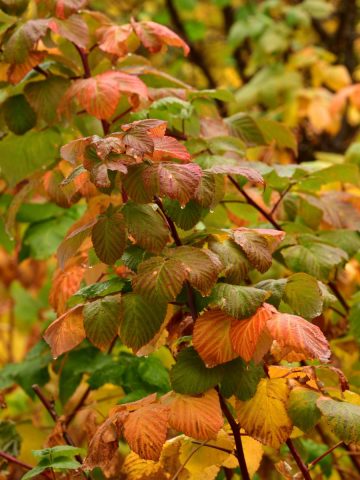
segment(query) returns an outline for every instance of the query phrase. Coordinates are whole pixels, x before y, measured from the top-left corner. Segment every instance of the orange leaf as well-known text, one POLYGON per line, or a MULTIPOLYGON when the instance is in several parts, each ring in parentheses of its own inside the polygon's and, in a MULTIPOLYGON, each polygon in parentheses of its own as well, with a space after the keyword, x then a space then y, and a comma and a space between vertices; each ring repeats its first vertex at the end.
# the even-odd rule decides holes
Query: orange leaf
POLYGON ((149 21, 135 22, 133 19, 131 22, 135 32, 145 47, 152 53, 156 53, 160 51, 164 45, 173 46, 182 48, 185 55, 188 55, 190 48, 180 37, 168 28, 163 25, 149 21))
POLYGON ((168 425, 169 407, 158 404, 151 404, 129 414, 124 426, 124 436, 131 449, 143 459, 159 461, 162 448, 166 440, 168 425))
POLYGON ((233 319, 231 324, 230 333, 230 337, 234 350, 247 362, 254 358, 254 361, 259 361, 270 347, 272 342, 272 340, 265 328, 268 320, 272 318, 277 311, 271 304, 264 303, 256 312, 252 317, 242 320, 233 319))
POLYGON ((229 335, 232 322, 237 320, 218 309, 210 311, 207 311, 196 320, 193 335, 193 344, 196 349, 208 368, 213 367, 219 364, 227 362, 237 357, 237 353, 234 351, 229 335))
POLYGON ((172 137, 166 136, 161 137, 153 136, 154 146, 154 151, 152 155, 153 160, 158 161, 162 160, 164 158, 176 158, 181 160, 185 162, 190 162, 191 157, 184 145, 182 145, 179 141, 172 137))
POLYGON ((324 362, 328 361, 331 354, 328 343, 320 328, 306 320, 298 316, 287 314, 278 313, 267 322, 266 326, 273 339, 276 340, 279 346, 285 349, 284 354, 291 352, 303 354, 303 359, 318 359, 324 362))
POLYGON ((125 56, 128 52, 128 46, 127 41, 132 32, 132 27, 128 24, 119 26, 113 25, 100 28, 96 30, 96 35, 98 39, 99 43, 99 48, 105 52, 121 57, 125 56))
POLYGON ((8 81, 12 84, 16 84, 22 80, 25 75, 42 62, 46 55, 46 52, 33 51, 29 53, 24 63, 16 64, 11 64, 7 71, 7 75, 8 81))
POLYGON ((200 396, 194 396, 171 393, 165 401, 169 401, 170 408, 169 425, 176 430, 196 439, 203 440, 216 439, 217 435, 224 424, 218 396, 215 390, 211 389, 200 396))
POLYGON ((70 264, 64 270, 60 269, 57 269, 54 276, 52 285, 49 296, 49 300, 51 305, 59 316, 66 312, 66 302, 80 287, 81 282, 84 276, 85 270, 84 266, 77 264, 70 264))
POLYGON ((82 309, 84 305, 78 305, 67 312, 54 321, 46 330, 44 334, 44 338, 51 348, 52 354, 55 358, 63 353, 70 350, 78 345, 86 336, 83 323, 82 309))

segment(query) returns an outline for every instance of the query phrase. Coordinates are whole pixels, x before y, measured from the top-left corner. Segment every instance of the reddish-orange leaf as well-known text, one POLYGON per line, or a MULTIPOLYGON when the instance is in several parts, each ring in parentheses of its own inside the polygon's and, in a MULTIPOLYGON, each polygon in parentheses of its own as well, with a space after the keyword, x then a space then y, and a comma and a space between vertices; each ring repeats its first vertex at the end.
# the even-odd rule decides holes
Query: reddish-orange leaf
POLYGON ((184 162, 189 162, 191 159, 191 157, 185 146, 180 143, 179 141, 172 137, 166 136, 160 137, 154 136, 153 140, 154 142, 154 150, 152 155, 152 159, 156 161, 160 161, 164 158, 176 158, 181 160, 184 162))
POLYGON ((78 305, 61 316, 52 323, 47 329, 44 334, 45 341, 50 345, 53 357, 57 357, 63 353, 70 350, 78 345, 86 336, 83 323, 82 309, 83 305, 78 305))
POLYGON ((154 22, 148 21, 136 22, 132 20, 132 25, 136 34, 147 49, 152 53, 159 52, 164 45, 173 46, 182 48, 185 55, 188 55, 190 48, 180 37, 168 28, 163 25, 154 22))
POLYGON ((167 122, 163 120, 155 119, 147 119, 145 120, 141 120, 135 121, 129 124, 124 124, 120 127, 123 131, 127 131, 135 127, 137 127, 146 130, 148 134, 152 137, 163 137, 165 134, 167 126, 167 122))
POLYGON ((26 74, 30 72, 33 68, 41 63, 46 56, 46 52, 33 51, 29 53, 24 63, 14 64, 10 65, 7 71, 7 75, 8 81, 12 84, 16 84, 21 81, 26 74))
POLYGON ((252 317, 242 320, 233 319, 230 330, 230 337, 234 350, 247 362, 253 359, 258 362, 271 346, 272 340, 265 329, 268 320, 269 320, 278 312, 272 305, 264 303, 256 312, 252 317))
POLYGON ((121 72, 113 71, 109 71, 95 76, 91 78, 76 80, 67 91, 61 109, 66 108, 67 103, 73 99, 76 98, 80 105, 89 113, 99 119, 109 119, 114 113, 120 99, 121 93, 130 94, 134 94, 146 98, 147 96, 147 89, 144 83, 138 77, 121 72))
POLYGON ((121 57, 125 56, 128 52, 128 46, 127 41, 132 32, 132 27, 128 24, 124 25, 114 25, 102 27, 96 30, 96 35, 98 39, 99 43, 99 48, 105 52, 121 57))
POLYGON ((303 354, 303 359, 318 359, 324 362, 328 361, 331 354, 328 343, 320 328, 299 316, 287 314, 278 313, 267 322, 266 326, 274 340, 276 340, 279 346, 285 349, 284 353, 293 352, 303 354))
POLYGON ((67 266, 66 270, 57 269, 54 276, 49 296, 49 300, 52 307, 53 307, 59 316, 66 312, 66 305, 67 301, 80 287, 81 282, 84 276, 85 269, 83 265, 76 263, 67 266))
POLYGON ((159 404, 151 404, 129 414, 124 426, 124 436, 131 449, 143 459, 158 461, 159 460, 162 448, 166 440, 168 425, 169 407, 159 404))
POLYGON ((215 310, 207 311, 196 320, 193 335, 193 345, 205 363, 207 367, 213 367, 219 364, 230 361, 238 356, 234 350, 230 338, 230 327, 235 319, 225 313, 221 310, 215 310))
POLYGON ((59 18, 64 19, 71 15, 72 14, 85 7, 88 2, 88 0, 56 0, 55 11, 55 15, 59 18))
POLYGON ((212 389, 199 396, 184 395, 172 393, 164 399, 165 403, 170 405, 169 425, 176 430, 196 439, 203 440, 215 439, 223 424, 223 419, 221 409, 217 392, 212 389))
POLYGON ((70 41, 76 45, 81 48, 86 48, 89 40, 89 34, 88 27, 86 23, 81 16, 75 14, 65 19, 59 19, 53 18, 49 23, 49 27, 53 32, 70 41))

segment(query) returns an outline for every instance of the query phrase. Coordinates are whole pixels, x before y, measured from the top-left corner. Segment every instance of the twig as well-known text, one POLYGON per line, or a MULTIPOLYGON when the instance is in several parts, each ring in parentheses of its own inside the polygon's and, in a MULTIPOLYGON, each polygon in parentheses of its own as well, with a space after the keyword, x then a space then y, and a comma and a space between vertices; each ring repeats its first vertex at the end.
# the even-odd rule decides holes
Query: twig
POLYGON ((221 408, 230 426, 233 433, 236 448, 235 455, 238 461, 242 477, 243 480, 250 480, 244 453, 242 443, 240 432, 240 427, 231 413, 228 407, 224 398, 219 391, 218 387, 216 387, 218 394, 221 408))
POLYGON ((41 74, 46 78, 50 77, 49 76, 48 72, 43 69, 39 66, 36 66, 32 69, 34 70, 41 74))
POLYGON ((193 440, 192 439, 191 443, 199 445, 203 445, 205 447, 215 449, 232 455, 233 451, 225 448, 219 447, 215 445, 210 445, 206 444, 204 445, 200 442, 193 440))
POLYGON ((195 453, 203 447, 208 441, 209 440, 207 440, 203 442, 196 448, 195 448, 187 458, 183 464, 181 465, 180 466, 171 479, 172 480, 176 480, 179 476, 182 471, 195 453))
POLYGON ((266 212, 261 206, 252 199, 249 195, 237 182, 231 175, 228 175, 228 177, 231 182, 240 193, 244 196, 247 201, 248 204, 252 206, 262 214, 276 229, 282 231, 283 229, 273 217, 270 213, 266 212))
POLYGON ((287 187, 287 188, 283 190, 278 199, 272 208, 270 212, 270 215, 273 215, 281 203, 282 201, 289 192, 293 186, 293 185, 291 182, 287 187))
POLYGON ((113 124, 115 123, 122 118, 132 111, 132 107, 131 106, 123 112, 116 116, 111 122, 111 124, 113 124))
POLYGON ((321 455, 308 464, 308 468, 309 470, 311 469, 319 462, 325 457, 332 452, 337 448, 343 444, 343 441, 339 441, 338 443, 334 445, 326 451, 321 455))
POLYGON ((348 304, 343 296, 339 290, 336 284, 330 281, 328 284, 328 285, 333 292, 337 298, 339 302, 347 313, 349 312, 350 308, 348 304))
MULTIPOLYGON (((33 468, 34 467, 30 465, 3 451, 0 451, 0 457, 4 458, 6 461, 17 465, 27 470, 32 470, 33 468)), ((39 475, 42 475, 49 479, 50 478, 51 478, 47 472, 43 472, 39 475)))
POLYGON ((226 480, 232 480, 234 476, 234 473, 232 469, 226 467, 222 467, 224 472, 224 474, 226 478, 226 480))
MULTIPOLYGON (((162 203, 161 199, 155 195, 154 199, 160 210, 165 218, 172 237, 174 241, 177 246, 182 246, 181 240, 179 236, 175 225, 171 218, 167 215, 162 203)), ((195 299, 193 290, 189 282, 186 279, 185 284, 186 292, 187 294, 188 304, 193 320, 196 321, 198 315, 197 314, 195 299)))
POLYGON ((78 52, 80 56, 82 63, 84 71, 84 78, 90 78, 91 76, 91 72, 88 60, 88 56, 86 52, 81 48, 79 47, 74 43, 73 44, 74 46, 78 52))
POLYGON ((302 473, 305 480, 312 480, 308 469, 306 465, 303 461, 296 449, 291 439, 289 438, 286 442, 287 445, 291 453, 301 472, 302 473))

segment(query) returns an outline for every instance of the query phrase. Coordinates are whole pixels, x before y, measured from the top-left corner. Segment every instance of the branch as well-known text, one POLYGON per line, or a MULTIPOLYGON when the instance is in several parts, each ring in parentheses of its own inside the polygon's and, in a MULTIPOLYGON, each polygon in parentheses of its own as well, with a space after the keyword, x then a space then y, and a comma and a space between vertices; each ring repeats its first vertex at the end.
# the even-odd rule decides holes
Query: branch
POLYGON ((260 205, 256 203, 256 201, 252 199, 249 195, 237 182, 231 175, 228 175, 228 178, 238 191, 244 196, 247 201, 248 204, 252 206, 262 214, 276 229, 282 231, 283 229, 270 213, 266 212, 260 205))
MULTIPOLYGON (((182 246, 182 243, 177 231, 176 227, 172 219, 167 215, 162 203, 161 199, 158 197, 154 197, 156 203, 164 216, 174 241, 177 246, 182 246)), ((193 290, 189 282, 186 279, 185 286, 187 295, 188 303, 187 301, 194 323, 196 320, 198 315, 197 314, 195 299, 193 290)))
POLYGON ((339 442, 330 448, 321 455, 308 464, 308 468, 309 470, 311 469, 319 462, 325 457, 332 452, 337 448, 343 444, 343 441, 339 441, 339 442))
POLYGON ((287 445, 291 453, 301 472, 302 473, 305 480, 312 480, 308 469, 306 465, 303 461, 296 449, 291 439, 289 438, 286 442, 287 445))
POLYGON ((234 436, 235 443, 236 449, 235 456, 237 457, 242 477, 243 480, 250 480, 250 477, 248 471, 243 449, 241 437, 240 432, 240 427, 231 413, 228 407, 224 398, 220 392, 218 387, 216 387, 218 394, 221 408, 230 426, 234 436))
POLYGON ((328 285, 333 292, 337 298, 339 302, 347 313, 349 312, 350 308, 347 302, 339 290, 336 284, 330 281, 328 284, 328 285))
MULTIPOLYGON (((32 470, 33 466, 30 465, 3 451, 0 451, 0 457, 4 458, 7 462, 15 464, 27 470, 32 470)), ((51 478, 48 473, 44 472, 40 473, 40 475, 42 475, 47 478, 51 478)))
POLYGON ((84 71, 84 78, 90 78, 91 76, 90 65, 89 67, 88 57, 87 53, 81 48, 77 46, 77 45, 73 43, 74 46, 78 52, 80 56, 82 63, 84 71))
POLYGON ((294 184, 290 183, 285 190, 283 190, 278 199, 272 208, 270 212, 270 215, 273 215, 283 200, 287 194, 291 189, 294 186, 292 185, 294 184))
POLYGON ((39 66, 36 66, 32 69, 34 70, 41 74, 46 78, 50 77, 49 76, 48 72, 43 69, 39 66))

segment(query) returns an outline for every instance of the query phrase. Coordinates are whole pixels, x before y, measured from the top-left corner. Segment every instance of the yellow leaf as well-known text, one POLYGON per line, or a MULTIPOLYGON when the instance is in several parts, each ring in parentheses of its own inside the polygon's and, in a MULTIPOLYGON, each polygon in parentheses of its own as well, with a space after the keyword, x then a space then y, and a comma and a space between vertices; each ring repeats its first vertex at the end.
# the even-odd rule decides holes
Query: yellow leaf
POLYGON ((165 480, 169 478, 164 471, 161 465, 157 462, 142 459, 135 452, 130 452, 126 457, 121 472, 127 480, 165 480))
POLYGON ((285 379, 262 379, 258 386, 255 396, 249 400, 244 402, 237 400, 236 407, 237 414, 240 424, 250 436, 267 445, 277 448, 289 437, 292 429, 292 424, 285 407, 289 393, 289 388, 285 379))
MULTIPOLYGON (((255 474, 259 467, 264 453, 262 444, 255 439, 246 436, 242 436, 242 444, 244 452, 245 459, 250 477, 251 477, 255 474)), ((231 455, 223 464, 223 466, 229 468, 233 469, 238 467, 238 462, 235 456, 231 455)))

